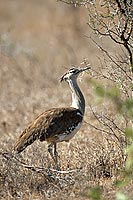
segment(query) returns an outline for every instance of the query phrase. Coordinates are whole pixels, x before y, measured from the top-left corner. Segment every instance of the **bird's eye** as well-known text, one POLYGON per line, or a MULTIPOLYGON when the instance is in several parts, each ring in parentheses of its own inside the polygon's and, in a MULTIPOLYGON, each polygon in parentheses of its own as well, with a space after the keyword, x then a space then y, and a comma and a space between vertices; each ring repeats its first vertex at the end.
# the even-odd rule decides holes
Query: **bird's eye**
POLYGON ((77 69, 73 68, 72 68, 68 71, 73 74, 76 73, 77 73, 77 69))
POLYGON ((73 70, 72 73, 76 73, 76 70, 73 70))

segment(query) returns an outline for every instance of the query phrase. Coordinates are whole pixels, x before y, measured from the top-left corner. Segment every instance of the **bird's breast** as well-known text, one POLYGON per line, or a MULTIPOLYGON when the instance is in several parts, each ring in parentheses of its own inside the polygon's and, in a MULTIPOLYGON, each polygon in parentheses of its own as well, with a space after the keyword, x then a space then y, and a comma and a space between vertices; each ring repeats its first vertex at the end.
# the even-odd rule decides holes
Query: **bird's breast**
POLYGON ((68 141, 72 138, 73 138, 76 133, 77 133, 81 126, 82 122, 80 122, 80 124, 79 122, 77 126, 74 126, 74 125, 70 127, 62 134, 58 135, 58 141, 56 142, 68 141))

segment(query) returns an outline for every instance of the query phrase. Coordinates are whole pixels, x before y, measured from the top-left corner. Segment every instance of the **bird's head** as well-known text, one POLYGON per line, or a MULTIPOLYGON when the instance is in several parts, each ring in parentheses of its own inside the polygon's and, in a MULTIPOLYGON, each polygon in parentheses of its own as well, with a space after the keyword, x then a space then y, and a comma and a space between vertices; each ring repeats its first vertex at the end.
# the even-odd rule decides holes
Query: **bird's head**
POLYGON ((64 81, 69 82, 67 81, 74 79, 78 79, 76 78, 80 75, 79 74, 85 71, 90 69, 90 67, 80 68, 72 67, 74 68, 71 68, 63 75, 62 76, 60 79, 60 82, 64 81))

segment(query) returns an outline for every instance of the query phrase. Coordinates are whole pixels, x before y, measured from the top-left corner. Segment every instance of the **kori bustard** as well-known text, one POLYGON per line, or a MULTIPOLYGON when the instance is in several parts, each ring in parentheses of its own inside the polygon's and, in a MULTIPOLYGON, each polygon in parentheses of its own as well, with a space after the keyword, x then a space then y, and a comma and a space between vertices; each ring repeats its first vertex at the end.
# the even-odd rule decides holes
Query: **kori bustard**
POLYGON ((70 107, 56 108, 52 108, 48 110, 47 110, 41 114, 32 122, 29 125, 22 133, 19 137, 14 147, 14 149, 15 153, 19 153, 23 151, 27 146, 32 144, 35 140, 46 141, 49 143, 48 147, 48 151, 54 161, 56 166, 58 166, 58 156, 56 146, 58 142, 66 141, 66 142, 70 140, 80 128, 82 123, 85 110, 85 100, 81 91, 77 83, 77 79, 80 73, 83 73, 81 72, 91 69, 88 67, 82 68, 78 68, 74 67, 69 70, 60 78, 60 82, 65 81, 67 82, 71 90, 72 98, 72 104, 70 107))

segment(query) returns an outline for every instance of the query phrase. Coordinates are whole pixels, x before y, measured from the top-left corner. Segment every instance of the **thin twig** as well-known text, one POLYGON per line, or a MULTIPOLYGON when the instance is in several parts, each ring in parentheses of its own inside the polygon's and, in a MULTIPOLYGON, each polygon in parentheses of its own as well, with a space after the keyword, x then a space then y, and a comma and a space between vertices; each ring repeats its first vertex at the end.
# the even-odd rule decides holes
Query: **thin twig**
POLYGON ((71 173, 76 172, 79 170, 81 170, 81 168, 77 169, 67 170, 68 171, 64 170, 63 171, 61 170, 62 171, 58 170, 49 168, 34 166, 32 166, 27 164, 23 161, 18 159, 15 155, 10 153, 11 152, 0 152, 0 156, 1 154, 4 158, 9 159, 14 159, 23 167, 29 169, 33 170, 32 171, 40 172, 44 171, 42 172, 48 172, 44 174, 47 175, 48 175, 49 172, 55 172, 61 174, 67 174, 71 173))

